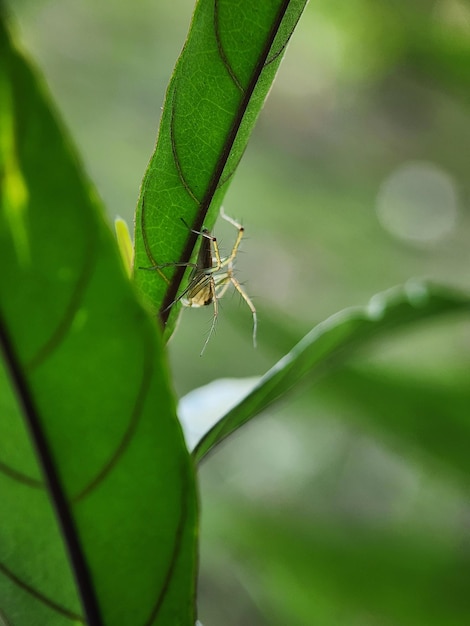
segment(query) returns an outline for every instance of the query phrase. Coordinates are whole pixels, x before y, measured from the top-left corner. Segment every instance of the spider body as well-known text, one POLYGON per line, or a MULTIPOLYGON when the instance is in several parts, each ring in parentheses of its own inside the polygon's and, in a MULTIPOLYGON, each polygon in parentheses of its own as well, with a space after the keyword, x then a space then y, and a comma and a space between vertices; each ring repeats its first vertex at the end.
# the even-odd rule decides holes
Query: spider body
POLYGON ((212 244, 213 238, 207 228, 201 231, 202 239, 198 255, 198 259, 189 276, 189 285, 187 289, 180 298, 183 306, 192 307, 198 307, 210 305, 213 301, 215 296, 214 259, 212 255, 212 244))

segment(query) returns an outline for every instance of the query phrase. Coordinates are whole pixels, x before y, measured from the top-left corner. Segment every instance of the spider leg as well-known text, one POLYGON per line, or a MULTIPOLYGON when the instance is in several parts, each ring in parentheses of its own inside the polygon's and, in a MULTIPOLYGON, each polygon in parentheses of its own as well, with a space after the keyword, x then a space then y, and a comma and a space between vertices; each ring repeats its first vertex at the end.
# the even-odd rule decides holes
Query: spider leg
POLYGON ((150 267, 139 267, 138 269, 142 270, 157 271, 161 278, 169 285, 170 281, 167 276, 165 276, 161 270, 162 267, 165 267, 165 265, 154 265, 150 267))
MULTIPOLYGON (((211 275, 199 274, 191 280, 186 288, 161 312, 163 312, 168 310, 178 302, 183 299, 186 295, 194 290, 199 293, 201 291, 205 289, 207 283, 211 284, 210 291, 212 296, 214 292, 212 285, 214 281, 211 275)), ((191 304, 182 303, 185 306, 191 306, 191 304)), ((200 306, 200 304, 194 304, 194 306, 200 306)))
MULTIPOLYGON (((221 298, 225 293, 231 283, 242 297, 251 311, 253 319, 253 344, 255 348, 257 344, 256 340, 257 334, 257 314, 256 309, 252 301, 244 290, 239 282, 233 275, 233 264, 239 248, 242 239, 244 234, 244 227, 230 217, 225 214, 222 207, 220 211, 221 217, 238 229, 238 235, 230 255, 221 261, 219 255, 219 268, 227 267, 226 271, 216 279, 216 288, 221 287, 216 297, 221 298)), ((214 246, 214 253, 216 251, 214 246)))
MULTIPOLYGON (((155 265, 148 267, 142 267, 144 266, 139 267, 140 270, 155 271, 162 277, 167 284, 170 284, 170 280, 168 278, 161 270, 162 268, 183 266, 186 267, 196 267, 196 264, 192 263, 186 263, 170 262, 172 263, 167 263, 155 265)), ((164 310, 166 310, 172 306, 171 305, 164 310)))
POLYGON ((202 356, 215 329, 217 321, 218 315, 218 298, 216 294, 216 291, 214 279, 211 276, 211 290, 213 309, 213 317, 210 330, 205 341, 202 349, 199 356, 202 356))
POLYGON ((217 238, 211 234, 209 230, 204 227, 201 232, 191 228, 183 218, 180 218, 189 231, 208 240, 210 242, 208 247, 201 244, 200 255, 198 262, 198 267, 204 267, 204 269, 212 268, 212 271, 217 272, 221 266, 221 259, 217 241, 217 238), (210 245, 212 244, 214 252, 214 257, 215 265, 213 265, 213 261, 211 256, 210 245), (201 260, 201 252, 203 256, 201 260), (204 256, 207 254, 208 258, 204 256))
POLYGON ((231 283, 231 278, 232 274, 228 272, 225 272, 214 279, 216 294, 219 299, 223 297, 231 283))
MULTIPOLYGON (((244 228, 241 224, 237 222, 226 214, 221 206, 220 213, 221 217, 226 221, 232 225, 238 230, 238 234, 231 252, 229 256, 224 259, 220 262, 220 267, 224 267, 228 266, 231 267, 236 257, 241 242, 244 235, 244 228)), ((216 252, 216 248, 214 245, 214 252, 216 252)), ((220 261, 220 255, 219 258, 220 261)))
MULTIPOLYGON (((168 263, 165 263, 148 267, 139 267, 139 269, 144 270, 153 271, 168 267, 196 267, 198 266, 194 263, 178 262, 172 262, 168 263)), ((169 280, 166 278, 165 276, 166 280, 169 280)))
POLYGON ((253 335, 252 333, 253 341, 253 345, 256 349, 257 341, 256 343, 257 329, 257 316, 256 309, 253 303, 236 278, 232 274, 229 278, 234 287, 239 293, 246 303, 250 310, 252 314, 253 320, 253 335))

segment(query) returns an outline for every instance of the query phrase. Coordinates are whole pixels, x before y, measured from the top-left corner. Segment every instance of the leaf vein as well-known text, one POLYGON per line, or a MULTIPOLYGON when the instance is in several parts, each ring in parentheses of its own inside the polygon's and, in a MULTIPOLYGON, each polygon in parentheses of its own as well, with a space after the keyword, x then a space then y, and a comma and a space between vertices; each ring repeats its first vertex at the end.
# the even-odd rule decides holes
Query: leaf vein
POLYGON ((175 535, 175 540, 168 568, 166 574, 155 603, 148 617, 143 626, 151 626, 154 621, 157 617, 160 611, 170 586, 181 549, 183 532, 186 526, 186 522, 188 513, 187 499, 187 475, 183 467, 181 473, 182 480, 180 514, 175 535))
POLYGON ((9 580, 47 607, 57 613, 71 620, 80 622, 81 623, 85 623, 83 617, 57 603, 21 579, 8 568, 4 563, 0 562, 0 572, 4 574, 9 580))
POLYGON ((51 335, 26 365, 26 369, 33 370, 46 360, 61 343, 70 329, 74 320, 75 314, 88 284, 91 278, 95 257, 95 244, 94 240, 90 238, 88 248, 86 252, 85 261, 73 292, 62 318, 51 335))
POLYGON ((222 42, 220 31, 219 16, 219 0, 214 0, 214 32, 219 54, 224 65, 227 71, 233 82, 241 93, 244 94, 245 93, 245 89, 238 78, 234 69, 229 61, 224 48, 222 42))
POLYGON ((273 62, 283 53, 287 46, 301 16, 301 12, 299 12, 297 18, 293 24, 291 29, 288 34, 284 42, 278 50, 274 52, 272 56, 267 58, 264 67, 266 67, 273 62))
POLYGON ((42 489, 45 487, 44 482, 40 480, 29 476, 19 471, 0 461, 0 472, 12 479, 29 487, 38 489, 42 489))
POLYGON ((129 423, 120 441, 110 457, 101 468, 98 472, 85 487, 71 498, 71 503, 76 503, 84 499, 102 483, 117 464, 120 459, 128 447, 135 433, 142 414, 145 401, 149 391, 151 379, 153 374, 153 359, 152 342, 148 337, 143 335, 144 340, 143 343, 144 352, 143 367, 143 373, 140 386, 137 394, 129 423))
POLYGON ((193 201, 200 207, 200 201, 194 193, 184 175, 176 144, 175 133, 175 100, 177 87, 176 83, 172 95, 170 126, 170 140, 174 162, 181 182, 186 191, 193 201))

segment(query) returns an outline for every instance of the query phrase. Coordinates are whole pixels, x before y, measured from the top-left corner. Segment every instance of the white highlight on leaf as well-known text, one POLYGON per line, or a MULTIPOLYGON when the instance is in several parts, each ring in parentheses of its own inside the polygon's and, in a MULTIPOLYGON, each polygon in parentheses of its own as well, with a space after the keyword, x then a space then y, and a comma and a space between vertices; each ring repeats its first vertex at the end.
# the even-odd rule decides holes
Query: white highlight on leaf
POLYGON ((189 450, 193 450, 202 437, 232 408, 238 404, 256 385, 259 381, 259 376, 240 379, 219 379, 192 391, 180 399, 178 407, 178 414, 189 450))

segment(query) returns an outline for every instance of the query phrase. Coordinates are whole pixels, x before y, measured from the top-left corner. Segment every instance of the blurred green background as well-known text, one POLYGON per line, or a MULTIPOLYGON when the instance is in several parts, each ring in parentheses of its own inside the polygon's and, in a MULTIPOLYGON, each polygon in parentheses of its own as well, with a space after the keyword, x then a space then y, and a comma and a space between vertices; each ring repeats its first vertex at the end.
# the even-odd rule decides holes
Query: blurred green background
MULTIPOLYGON (((261 375, 318 321, 346 306, 363 304, 375 293, 418 276, 469 289, 470 232, 468 156, 470 143, 470 3, 459 0, 392 2, 384 0, 318 0, 307 6, 224 205, 227 213, 244 223, 247 236, 238 260, 239 276, 259 310, 259 348, 251 347, 251 314, 237 295, 223 299, 217 331, 202 358, 198 357, 211 323, 211 310, 186 310, 169 348, 176 390, 181 395, 216 378, 261 375)), ((446 406, 458 413, 465 434, 468 420, 470 325, 467 321, 452 320, 415 329, 361 353, 344 373, 299 393, 243 429, 201 467, 202 528, 200 618, 205 626, 321 625, 370 626, 470 624, 470 506, 467 476, 432 453, 442 438, 457 455, 468 450, 470 440, 446 433, 446 406), (393 427, 395 417, 406 420, 406 410, 419 411, 421 397, 431 398, 423 408, 426 436, 416 440, 393 427)), ((119 215, 132 222, 140 182, 155 141, 166 85, 187 31, 193 7, 189 0, 98 3, 87 0, 15 0, 11 6, 23 43, 40 65, 90 174, 108 208, 110 220, 119 215)), ((235 235, 229 225, 219 223, 215 228, 223 250, 229 251, 235 235)))

